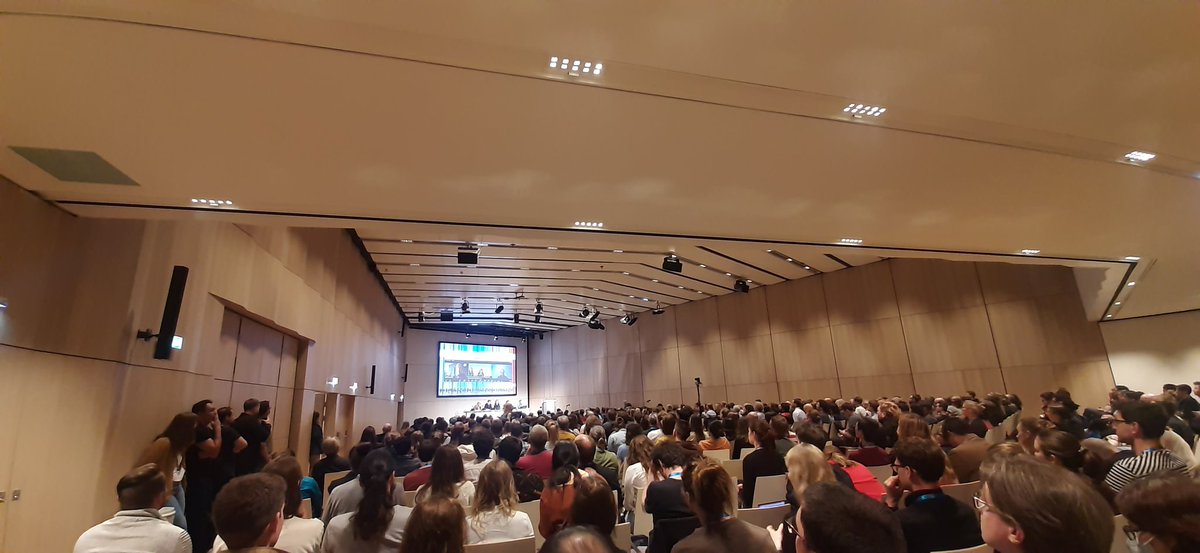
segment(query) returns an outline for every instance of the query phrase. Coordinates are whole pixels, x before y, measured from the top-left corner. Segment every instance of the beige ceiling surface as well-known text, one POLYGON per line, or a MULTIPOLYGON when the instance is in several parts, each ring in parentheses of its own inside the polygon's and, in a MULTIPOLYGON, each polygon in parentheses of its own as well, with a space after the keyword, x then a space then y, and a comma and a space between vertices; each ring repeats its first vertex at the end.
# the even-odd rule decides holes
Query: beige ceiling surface
MULTIPOLYGON (((870 247, 1006 254, 1033 247, 1047 257, 1096 260, 1141 256, 1136 286, 1113 313, 1117 318, 1200 308, 1200 179, 1178 176, 1200 157, 1200 117, 1190 104, 1200 90, 1200 34, 1192 32, 1197 8, 1190 3, 1152 2, 1126 7, 1068 2, 1022 9, 1005 4, 941 3, 916 11, 905 5, 797 3, 784 7, 694 9, 694 3, 508 4, 469 2, 451 7, 326 3, 177 3, 144 9, 56 3, 53 10, 92 18, 22 15, 14 12, 48 9, 33 2, 0 3, 0 173, 74 211, 100 215, 129 211, 86 203, 188 207, 190 197, 226 198, 244 212, 342 216, 563 229, 580 220, 602 220, 611 232, 832 244, 844 237, 859 237, 870 247), (8 145, 94 150, 141 184, 129 187, 59 182, 7 149, 8 145), (570 84, 544 67, 547 56, 560 53, 605 62, 606 75, 570 84), (834 108, 848 98, 890 107, 879 121, 850 121, 834 108), (1116 162, 1133 148, 1160 153, 1163 165, 1139 167, 1116 162), (136 20, 137 24, 98 20, 94 17, 136 20)), ((552 277, 549 262, 504 276, 552 277)), ((388 254, 403 264, 422 252, 403 248, 388 254)))

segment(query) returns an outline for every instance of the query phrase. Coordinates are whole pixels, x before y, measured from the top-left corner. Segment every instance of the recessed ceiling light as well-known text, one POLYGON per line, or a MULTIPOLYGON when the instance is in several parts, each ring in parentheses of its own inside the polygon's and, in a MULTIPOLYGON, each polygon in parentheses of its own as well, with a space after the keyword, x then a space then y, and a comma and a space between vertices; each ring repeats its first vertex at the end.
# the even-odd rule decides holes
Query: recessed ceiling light
POLYGON ((677 286, 678 289, 683 289, 686 287, 682 286, 677 286))
POLYGON ((1147 162, 1155 158, 1156 154, 1148 152, 1138 151, 1135 150, 1128 153, 1124 156, 1126 160, 1137 162, 1147 162))
POLYGON ((852 245, 861 245, 863 242, 863 240, 858 238, 843 238, 839 241, 843 244, 852 245))
POLYGON ((549 62, 550 69, 560 69, 568 71, 569 74, 576 74, 581 70, 585 73, 599 75, 603 68, 603 64, 598 62, 584 61, 577 59, 573 60, 565 57, 560 60, 557 56, 551 56, 549 62))
POLYGON ((630 273, 628 272, 622 272, 623 275, 630 275, 630 273))
POLYGON ((775 251, 772 249, 767 249, 766 251, 769 253, 773 253, 775 251))
POLYGON ((749 283, 753 283, 753 281, 749 279, 746 279, 746 282, 749 283))
POLYGON ((807 265, 804 265, 804 269, 807 270, 811 270, 811 267, 807 265))
POLYGON ((725 272, 725 276, 732 276, 732 274, 727 272, 726 274, 725 272))
POLYGON ((404 243, 411 243, 414 241, 410 239, 402 239, 401 242, 404 243))
POLYGON ((642 301, 648 301, 646 302, 651 301, 647 298, 642 298, 642 301))
POLYGON ((1040 253, 1040 250, 1036 249, 1023 249, 1019 252, 1024 255, 1036 255, 1040 253))
POLYGON ((1122 303, 1121 301, 1118 301, 1114 302, 1114 305, 1121 305, 1122 303))
POLYGON ((509 286, 515 287, 520 285, 516 283, 515 283, 510 283, 509 286))
POLYGON ((1130 261, 1139 261, 1141 258, 1138 256, 1127 256, 1123 258, 1125 259, 1123 260, 1130 261))
POLYGON ((657 279, 652 279, 652 282, 657 283, 660 281, 657 279))
POLYGON ((612 249, 613 253, 623 253, 623 250, 617 249, 613 250, 612 249))
POLYGON ((550 250, 557 250, 558 248, 554 246, 548 246, 547 249, 550 250))
POLYGON ((635 296, 631 295, 627 296, 630 298, 635 298, 635 296))
POLYGON ((470 323, 470 326, 478 326, 478 323, 470 323))
POLYGON ((200 199, 193 198, 190 203, 211 207, 232 206, 233 202, 229 200, 221 200, 200 198, 200 199))
POLYGON ((574 222, 574 227, 589 228, 603 228, 604 224, 601 222, 578 221, 574 222))
POLYGON ((848 113, 857 118, 860 118, 864 116, 878 117, 886 112, 886 108, 879 106, 873 106, 855 103, 849 103, 843 110, 843 112, 848 113))
POLYGON ((599 291, 599 289, 597 288, 592 288, 593 291, 599 291))
POLYGON ((1135 286, 1136 282, 1132 281, 1126 284, 1130 287, 1135 286))
POLYGON ((702 268, 706 268, 706 265, 702 264, 700 264, 699 267, 702 268))
POLYGON ((571 272, 578 272, 581 270, 577 269, 571 269, 571 272))
POLYGON ((1109 314, 1104 317, 1106 318, 1112 318, 1112 314, 1109 314))
POLYGON ((789 262, 794 262, 794 259, 792 258, 786 258, 786 261, 789 262))
POLYGON ((418 267, 421 265, 418 263, 410 263, 409 265, 413 267, 418 267))

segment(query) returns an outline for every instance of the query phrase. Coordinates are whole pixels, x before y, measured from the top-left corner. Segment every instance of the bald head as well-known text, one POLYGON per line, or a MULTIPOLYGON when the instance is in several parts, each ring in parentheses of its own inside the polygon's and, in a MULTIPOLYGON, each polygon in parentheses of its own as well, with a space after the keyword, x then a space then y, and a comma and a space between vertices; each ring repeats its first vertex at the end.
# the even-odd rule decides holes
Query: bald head
POLYGON ((593 466, 595 451, 595 443, 587 434, 581 434, 575 438, 574 443, 580 454, 580 463, 582 467, 589 467, 593 466))

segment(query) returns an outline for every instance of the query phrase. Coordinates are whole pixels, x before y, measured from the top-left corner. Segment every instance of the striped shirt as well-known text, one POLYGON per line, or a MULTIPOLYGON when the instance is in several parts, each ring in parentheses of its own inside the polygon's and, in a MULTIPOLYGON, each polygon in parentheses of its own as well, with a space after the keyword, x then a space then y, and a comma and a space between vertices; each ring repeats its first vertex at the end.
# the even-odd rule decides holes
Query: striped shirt
POLYGON ((1114 493, 1118 493, 1133 480, 1159 472, 1175 472, 1181 474, 1187 474, 1187 464, 1169 451, 1162 449, 1149 449, 1139 455, 1122 459, 1115 462, 1104 479, 1105 483, 1114 493))

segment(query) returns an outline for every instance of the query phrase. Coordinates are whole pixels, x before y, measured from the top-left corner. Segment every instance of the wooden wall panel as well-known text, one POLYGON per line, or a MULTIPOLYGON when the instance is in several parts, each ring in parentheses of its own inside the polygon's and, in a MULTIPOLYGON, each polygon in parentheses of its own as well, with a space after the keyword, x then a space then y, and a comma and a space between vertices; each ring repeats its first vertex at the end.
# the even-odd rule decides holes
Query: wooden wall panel
POLYGON ((721 340, 728 341, 767 335, 771 333, 766 300, 766 288, 758 287, 750 290, 749 294, 729 294, 717 297, 718 316, 720 323, 720 332, 721 340))
POLYGON ((642 379, 642 389, 648 392, 652 390, 656 391, 671 388, 679 389, 680 371, 678 349, 674 348, 663 350, 658 350, 650 352, 642 352, 641 357, 642 379))
POLYGON ((685 390, 694 385, 694 378, 699 377, 705 386, 722 387, 722 393, 726 383, 722 352, 722 342, 711 342, 706 344, 695 346, 686 346, 678 348, 679 366, 679 378, 677 384, 681 389, 685 390))
POLYGON ((988 321, 986 310, 981 304, 971 308, 927 313, 906 316, 902 319, 907 349, 913 372, 939 372, 963 369, 999 368, 999 364, 988 321))
POLYGON ((591 330, 583 326, 578 327, 581 331, 600 335, 600 339, 606 340, 607 348, 607 355, 623 355, 638 352, 640 342, 638 332, 637 323, 633 326, 624 325, 615 320, 605 325, 606 331, 591 330))
MULTIPOLYGON (((284 335, 283 337, 278 381, 277 386, 289 388, 296 388, 297 367, 300 351, 300 342, 292 336, 284 335)), ((389 375, 394 375, 395 363, 391 363, 377 369, 377 381, 381 381, 389 375), (391 367, 392 371, 381 370, 391 367)))
POLYGON ((978 306, 984 304, 976 268, 974 263, 926 259, 895 259, 890 262, 900 314, 916 314, 978 306))
POLYGON ((720 326, 716 299, 705 299, 707 300, 693 301, 670 308, 676 312, 676 326, 677 338, 679 346, 697 345, 720 340, 720 326))
POLYGON ((636 323, 637 331, 640 341, 640 351, 651 351, 677 347, 676 328, 676 309, 666 309, 662 315, 643 314, 636 323))
MULTIPOLYGON (((782 399, 777 381, 767 383, 754 383, 731 385, 727 385, 727 393, 730 398, 746 398, 751 401, 761 400, 765 402, 777 402, 782 399)), ((695 402, 695 393, 693 388, 690 394, 683 395, 690 402, 695 402)))
POLYGON ((279 332, 250 320, 242 320, 238 343, 237 360, 234 370, 234 381, 275 386, 279 380, 283 335, 279 332))
POLYGON ((781 381, 834 379, 838 377, 831 333, 829 327, 819 327, 805 330, 772 335, 772 343, 778 377, 781 381))
POLYGON ((838 372, 841 378, 900 374, 909 374, 909 365, 900 318, 889 318, 835 326, 831 328, 838 372))
POLYGON ((825 379, 799 380, 780 381, 779 386, 779 392, 782 399, 790 400, 797 399, 829 398, 833 399, 844 397, 841 391, 841 385, 839 379, 833 378, 825 379))
MULTIPOLYGON (((231 310, 221 310, 222 320, 219 336, 213 348, 212 355, 208 357, 207 366, 201 372, 213 375, 214 378, 233 380, 233 370, 237 354, 238 338, 240 331, 241 317, 231 310)), ((185 338, 185 347, 188 345, 185 338)))
POLYGON ((1051 361, 1055 363, 1067 363, 1089 361, 1107 361, 1107 355, 1098 325, 1087 321, 1078 293, 1040 297, 1036 299, 1041 325, 1049 351, 1051 361))
POLYGON ((821 277, 808 277, 765 287, 770 326, 773 333, 791 332, 829 326, 823 281, 821 277))
POLYGON ((1002 263, 978 263, 977 266, 983 295, 987 303, 996 303, 1041 296, 1065 294, 1078 294, 1076 283, 1071 268, 1055 266, 1025 265, 1002 263))
POLYGON ((556 331, 552 342, 554 363, 557 365, 569 360, 573 361, 579 358, 578 352, 579 350, 578 345, 581 330, 590 330, 583 327, 572 327, 572 328, 556 331))
POLYGON ((743 339, 722 341, 721 345, 722 361, 725 371, 725 380, 732 394, 734 385, 758 383, 776 383, 775 364, 770 334, 743 339))
MULTIPOLYGON (((579 359, 599 359, 607 356, 606 343, 610 332, 592 331, 579 334, 579 346, 577 354, 579 359)), ((617 325, 605 325, 608 327, 617 325)))
POLYGON ((939 372, 914 372, 912 376, 914 380, 916 393, 926 396, 935 397, 946 397, 954 395, 961 395, 966 390, 972 390, 981 395, 985 394, 989 391, 999 391, 1006 390, 1000 368, 964 370, 955 370, 939 372))
MULTIPOLYGON (((683 396, 679 387, 673 387, 668 389, 650 390, 646 390, 644 394, 646 404, 652 406, 659 404, 668 405, 679 405, 683 400, 683 396)), ((691 399, 689 402, 694 401, 694 391, 692 391, 691 399)))
POLYGON ((610 394, 623 397, 628 396, 635 399, 639 399, 643 388, 642 376, 643 372, 641 360, 643 354, 635 353, 621 356, 608 357, 605 361, 608 378, 607 387, 610 394))
POLYGON ((843 394, 848 397, 860 396, 864 398, 893 397, 905 397, 914 393, 913 374, 897 374, 895 375, 885 375, 861 377, 841 377, 841 389, 843 394))
POLYGON ((899 316, 890 269, 888 263, 874 263, 823 275, 825 292, 830 324, 837 325, 895 317, 899 316))
POLYGON ((991 304, 987 306, 990 323, 1001 366, 1010 367, 1050 364, 1051 358, 1041 323, 1037 302, 1031 299, 991 304))

